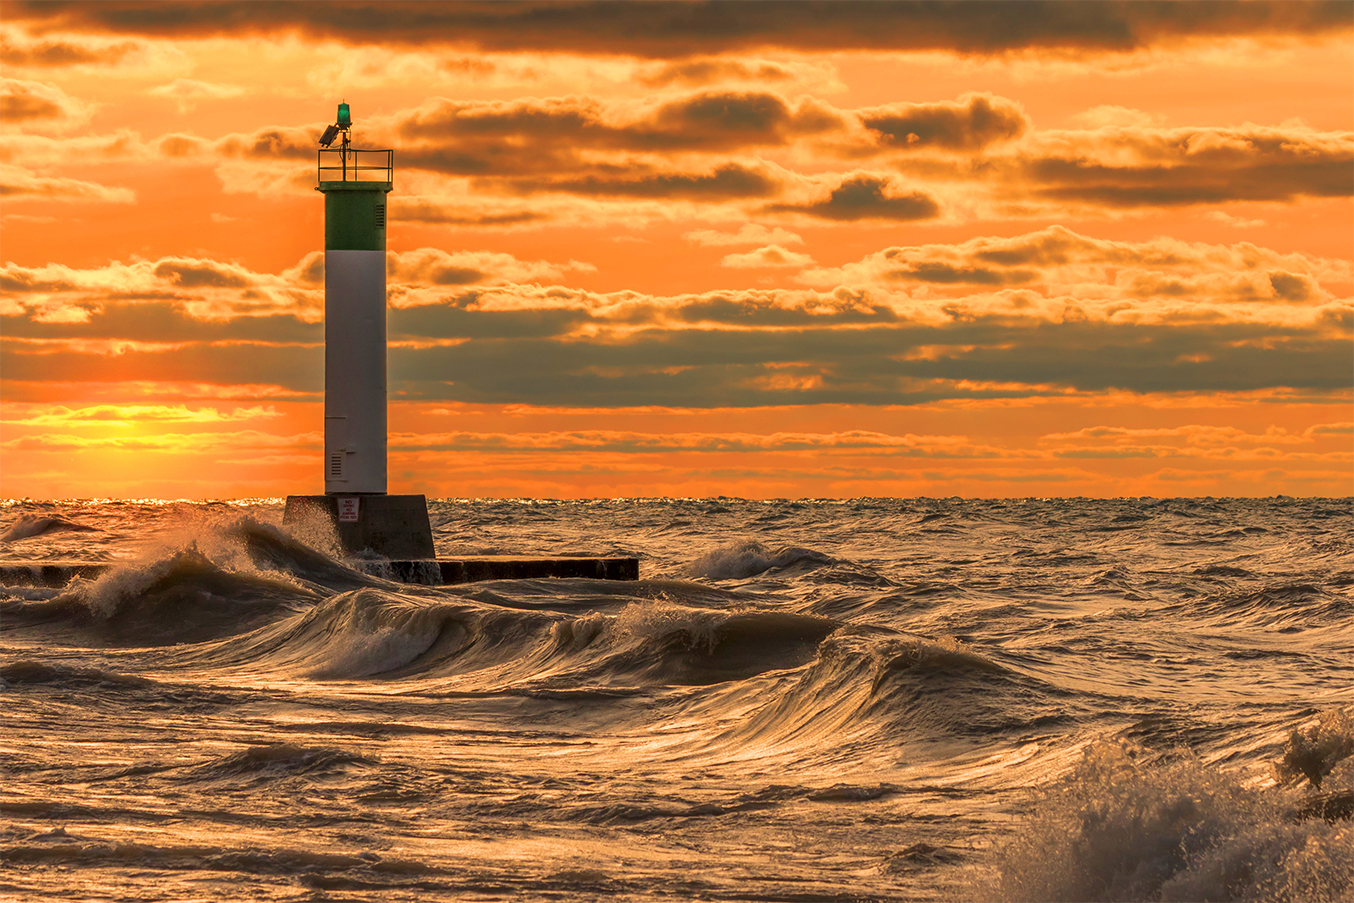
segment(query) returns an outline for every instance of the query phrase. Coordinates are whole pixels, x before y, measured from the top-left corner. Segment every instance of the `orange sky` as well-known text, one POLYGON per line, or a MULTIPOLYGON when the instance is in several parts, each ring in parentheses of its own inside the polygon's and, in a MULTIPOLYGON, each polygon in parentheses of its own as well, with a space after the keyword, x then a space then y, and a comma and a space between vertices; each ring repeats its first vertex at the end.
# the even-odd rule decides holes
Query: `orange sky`
POLYGON ((1354 361, 1354 5, 1347 3, 573 4, 107 3, 0 3, 0 456, 2 497, 257 497, 321 491, 323 200, 314 190, 316 140, 342 98, 352 105, 356 145, 396 149, 389 238, 391 490, 437 496, 1238 496, 1351 494, 1354 361))

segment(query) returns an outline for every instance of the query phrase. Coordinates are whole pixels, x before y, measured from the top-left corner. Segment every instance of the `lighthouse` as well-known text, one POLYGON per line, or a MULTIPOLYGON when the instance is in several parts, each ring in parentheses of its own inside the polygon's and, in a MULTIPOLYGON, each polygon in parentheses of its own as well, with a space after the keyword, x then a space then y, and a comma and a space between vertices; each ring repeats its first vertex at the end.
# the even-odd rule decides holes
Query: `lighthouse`
POLYGON ((301 524, 320 516, 334 525, 344 552, 368 552, 391 558, 432 558, 434 554, 425 496, 387 494, 387 374, 386 267, 387 199, 393 188, 393 149, 359 149, 351 146, 352 118, 349 104, 340 102, 335 123, 327 127, 319 141, 316 190, 324 195, 325 334, 323 496, 288 496, 284 524, 301 524))
POLYGON ((385 269, 387 196, 393 189, 393 150, 353 150, 350 145, 351 115, 348 104, 341 103, 336 124, 329 126, 321 139, 317 189, 325 198, 325 320, 324 483, 326 494, 385 494, 387 490, 387 350, 385 269), (337 134, 343 142, 337 150, 330 148, 337 134))

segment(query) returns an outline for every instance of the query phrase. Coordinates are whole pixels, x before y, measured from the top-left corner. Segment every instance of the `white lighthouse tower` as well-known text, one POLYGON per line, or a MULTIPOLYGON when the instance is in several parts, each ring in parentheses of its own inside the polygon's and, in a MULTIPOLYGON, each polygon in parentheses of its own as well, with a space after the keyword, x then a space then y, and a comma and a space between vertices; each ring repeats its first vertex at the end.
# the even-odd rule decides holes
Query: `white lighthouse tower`
POLYGON ((327 127, 320 141, 317 188, 325 197, 325 362, 323 496, 289 496, 283 523, 296 524, 322 515, 335 525, 341 545, 349 552, 369 551, 390 558, 433 558, 434 552, 424 495, 387 495, 387 346, 385 262, 388 194, 393 190, 393 150, 355 149, 351 144, 352 119, 349 104, 340 103, 336 123, 327 127))

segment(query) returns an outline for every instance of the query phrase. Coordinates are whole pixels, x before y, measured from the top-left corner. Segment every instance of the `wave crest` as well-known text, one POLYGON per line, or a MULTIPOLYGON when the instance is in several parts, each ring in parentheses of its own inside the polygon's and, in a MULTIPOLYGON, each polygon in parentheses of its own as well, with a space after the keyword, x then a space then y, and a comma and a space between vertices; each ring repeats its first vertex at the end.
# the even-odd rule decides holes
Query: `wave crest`
POLYGON ((785 546, 773 551, 756 540, 747 539, 715 548, 692 562, 686 569, 687 575, 717 580, 745 579, 762 574, 770 570, 805 569, 834 564, 837 560, 830 556, 810 549, 792 546, 785 546))
POLYGON ((0 535, 0 542, 12 542, 59 532, 98 532, 98 528, 75 522, 57 515, 23 515, 0 535))

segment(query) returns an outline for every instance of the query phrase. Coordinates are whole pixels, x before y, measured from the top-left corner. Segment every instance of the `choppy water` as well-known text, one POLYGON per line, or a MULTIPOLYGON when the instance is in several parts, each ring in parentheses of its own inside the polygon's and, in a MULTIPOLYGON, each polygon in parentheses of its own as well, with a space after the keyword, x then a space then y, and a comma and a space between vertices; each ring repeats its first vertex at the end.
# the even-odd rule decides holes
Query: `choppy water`
POLYGON ((0 508, 0 559, 105 559, 119 563, 108 575, 63 589, 0 589, 0 894, 32 899, 655 900, 1354 900, 1354 522, 1350 500, 892 500, 752 502, 722 499, 582 502, 449 501, 430 504, 439 555, 526 553, 639 555, 642 581, 506 581, 437 588, 383 582, 282 531, 280 504, 12 503, 0 508))

